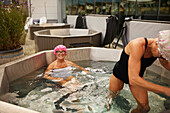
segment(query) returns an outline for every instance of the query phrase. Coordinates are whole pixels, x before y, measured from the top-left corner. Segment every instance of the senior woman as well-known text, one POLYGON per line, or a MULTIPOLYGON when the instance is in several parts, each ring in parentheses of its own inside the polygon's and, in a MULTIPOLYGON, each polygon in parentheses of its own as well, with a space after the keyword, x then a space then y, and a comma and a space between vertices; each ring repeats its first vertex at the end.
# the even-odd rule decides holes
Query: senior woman
POLYGON ((133 113, 145 113, 150 111, 150 109, 148 99, 148 95, 147 91, 151 91, 157 93, 161 93, 170 96, 170 88, 159 85, 146 81, 143 76, 147 66, 149 66, 158 58, 163 67, 164 67, 168 70, 170 70, 170 30, 159 31, 159 37, 157 38, 138 38, 133 40, 129 42, 127 46, 124 48, 119 61, 116 64, 113 70, 113 74, 111 75, 109 88, 109 92, 106 98, 106 106, 108 111, 110 109, 110 105, 112 100, 124 86, 124 83, 128 84, 132 94, 136 100, 137 104, 138 104, 137 108, 131 111, 133 113))
POLYGON ((72 66, 75 67, 76 67, 86 72, 86 73, 90 73, 87 70, 70 61, 66 60, 65 61, 66 54, 67 56, 67 51, 65 46, 63 45, 59 45, 57 46, 56 46, 54 50, 54 54, 55 54, 57 59, 48 66, 46 70, 43 78, 50 80, 59 84, 62 86, 64 86, 67 84, 65 83, 72 80, 75 81, 76 79, 76 78, 72 76, 72 66))

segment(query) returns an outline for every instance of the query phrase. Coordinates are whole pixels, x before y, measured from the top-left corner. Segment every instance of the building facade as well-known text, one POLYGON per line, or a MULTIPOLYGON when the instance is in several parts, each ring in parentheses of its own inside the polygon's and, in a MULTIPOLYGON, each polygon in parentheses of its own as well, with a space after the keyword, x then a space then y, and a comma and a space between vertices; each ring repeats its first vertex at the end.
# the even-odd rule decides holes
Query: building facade
POLYGON ((119 17, 123 16, 128 17, 132 17, 135 19, 140 19, 155 20, 166 21, 170 21, 170 0, 65 0, 66 14, 67 15, 75 15, 80 14, 84 15, 91 14, 96 14, 111 15, 115 15, 119 17))

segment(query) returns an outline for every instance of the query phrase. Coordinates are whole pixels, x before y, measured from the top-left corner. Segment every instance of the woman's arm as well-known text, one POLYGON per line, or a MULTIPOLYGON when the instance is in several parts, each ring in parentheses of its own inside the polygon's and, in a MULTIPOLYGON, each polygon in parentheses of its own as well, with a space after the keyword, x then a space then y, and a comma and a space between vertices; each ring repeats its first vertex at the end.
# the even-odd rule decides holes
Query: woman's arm
POLYGON ((135 86, 140 87, 153 92, 158 93, 162 93, 166 95, 170 96, 170 88, 155 84, 149 82, 145 80, 139 76, 141 65, 141 57, 142 57, 145 50, 145 47, 141 45, 142 46, 138 46, 141 44, 137 43, 133 43, 135 44, 131 44, 131 46, 129 46, 130 54, 128 64, 128 70, 129 80, 129 84, 135 86))
POLYGON ((48 78, 49 74, 54 68, 55 62, 52 62, 47 68, 44 74, 44 77, 42 78, 48 78))
POLYGON ((91 72, 88 71, 84 68, 70 61, 67 61, 70 65, 78 68, 84 71, 88 74, 91 72))
POLYGON ((159 59, 159 60, 162 66, 168 70, 170 71, 170 61, 160 58, 159 59))

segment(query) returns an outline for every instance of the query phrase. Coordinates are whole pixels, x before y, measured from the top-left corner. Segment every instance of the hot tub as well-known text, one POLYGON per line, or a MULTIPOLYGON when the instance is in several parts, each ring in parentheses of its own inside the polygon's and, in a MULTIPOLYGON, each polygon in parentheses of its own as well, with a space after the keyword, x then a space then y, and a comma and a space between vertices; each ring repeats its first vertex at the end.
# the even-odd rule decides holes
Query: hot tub
MULTIPOLYGON (((49 50, 47 51, 43 51, 27 57, 14 61, 11 62, 0 66, 0 97, 9 91, 9 84, 16 80, 33 72, 42 68, 43 67, 48 65, 55 60, 55 55, 53 54, 53 50, 49 50)), ((68 54, 66 58, 67 59, 73 61, 81 61, 85 60, 100 61, 118 61, 119 58, 122 50, 118 50, 102 48, 92 47, 85 47, 81 48, 72 48, 68 49, 68 54)), ((0 101, 0 112, 11 113, 11 112, 16 113, 20 112, 25 113, 39 113, 36 111, 32 110, 21 107, 4 102, 0 101)), ((134 104, 136 102, 135 101, 130 92, 130 90, 128 90, 128 86, 126 85, 121 93, 125 95, 120 95, 118 99, 117 97, 117 102, 119 102, 119 100, 124 100, 123 96, 125 96, 126 98, 127 99, 125 103, 125 104, 128 103, 131 107, 131 105, 127 100, 131 100, 131 98, 134 104), (126 97, 127 96, 128 93, 130 96, 126 97)), ((158 108, 163 105, 165 100, 165 99, 156 94, 149 92, 149 98, 153 99, 155 100, 150 102, 151 107, 153 105, 155 101, 157 102, 161 102, 161 105, 156 104, 155 108, 158 108)), ((155 73, 168 77, 168 71, 165 71, 164 68, 163 68, 156 64, 149 68, 153 68, 153 69, 147 71, 152 71, 155 73)), ((103 77, 102 75, 103 78, 99 81, 99 85, 95 86, 97 83, 96 79, 93 84, 89 84, 88 88, 99 88, 101 87, 99 86, 104 84, 108 85, 109 78, 103 77)), ((50 92, 46 92, 47 96, 44 99, 45 102, 49 103, 50 99, 53 98, 58 98, 55 94, 51 97, 49 96, 50 92)), ((87 92, 89 93, 82 95, 88 98, 88 94, 94 99, 98 97, 96 96, 95 95, 95 91, 92 90, 92 92, 87 92)), ((91 106, 87 106, 87 111, 91 112, 95 109, 100 109, 102 108, 97 108, 97 106, 90 105, 91 106), (93 107, 92 111, 90 111, 92 106, 93 107)), ((61 98, 61 100, 66 103, 62 103, 67 109, 66 105, 70 104, 67 99, 63 100, 61 98)), ((98 89, 99 93, 99 94, 104 93, 106 89, 98 89)), ((48 106, 44 106, 44 108, 40 108, 44 109, 48 110, 48 106)), ((28 95, 33 95, 37 92, 30 92, 32 93, 28 95)), ((69 98, 74 99, 74 95, 70 96, 72 96, 69 98)), ((88 105, 89 104, 82 103, 83 105, 84 106, 88 105)), ((98 98, 98 100, 103 101, 105 101, 100 98, 98 98)), ((121 103, 117 103, 116 105, 120 105, 121 107, 121 103)), ((77 107, 73 104, 75 106, 71 106, 74 108, 77 107)), ((36 98, 30 98, 33 100, 36 98)), ((86 88, 82 90, 82 91, 87 89, 86 88)))
POLYGON ((55 46, 60 44, 64 45, 69 48, 74 47, 89 47, 91 46, 96 47, 100 47, 101 45, 101 32, 93 31, 94 30, 82 29, 71 29, 73 28, 68 29, 64 28, 66 29, 53 29, 43 30, 35 32, 34 31, 35 37, 35 44, 36 52, 46 50, 50 50, 55 48, 55 46))
POLYGON ((48 29, 57 29, 66 28, 70 28, 70 25, 69 24, 61 23, 47 23, 45 24, 35 24, 30 26, 30 35, 31 33, 30 39, 33 40, 34 40, 34 32, 36 31, 48 29))

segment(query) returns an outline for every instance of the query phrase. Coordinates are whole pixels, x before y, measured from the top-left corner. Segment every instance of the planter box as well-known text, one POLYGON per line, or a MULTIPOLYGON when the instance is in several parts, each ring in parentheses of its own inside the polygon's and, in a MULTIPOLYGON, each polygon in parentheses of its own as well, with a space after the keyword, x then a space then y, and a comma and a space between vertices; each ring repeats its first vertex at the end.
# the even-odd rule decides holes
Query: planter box
POLYGON ((19 59, 24 56, 23 47, 20 47, 20 48, 12 50, 4 51, 0 51, 0 65, 14 60, 19 59))

